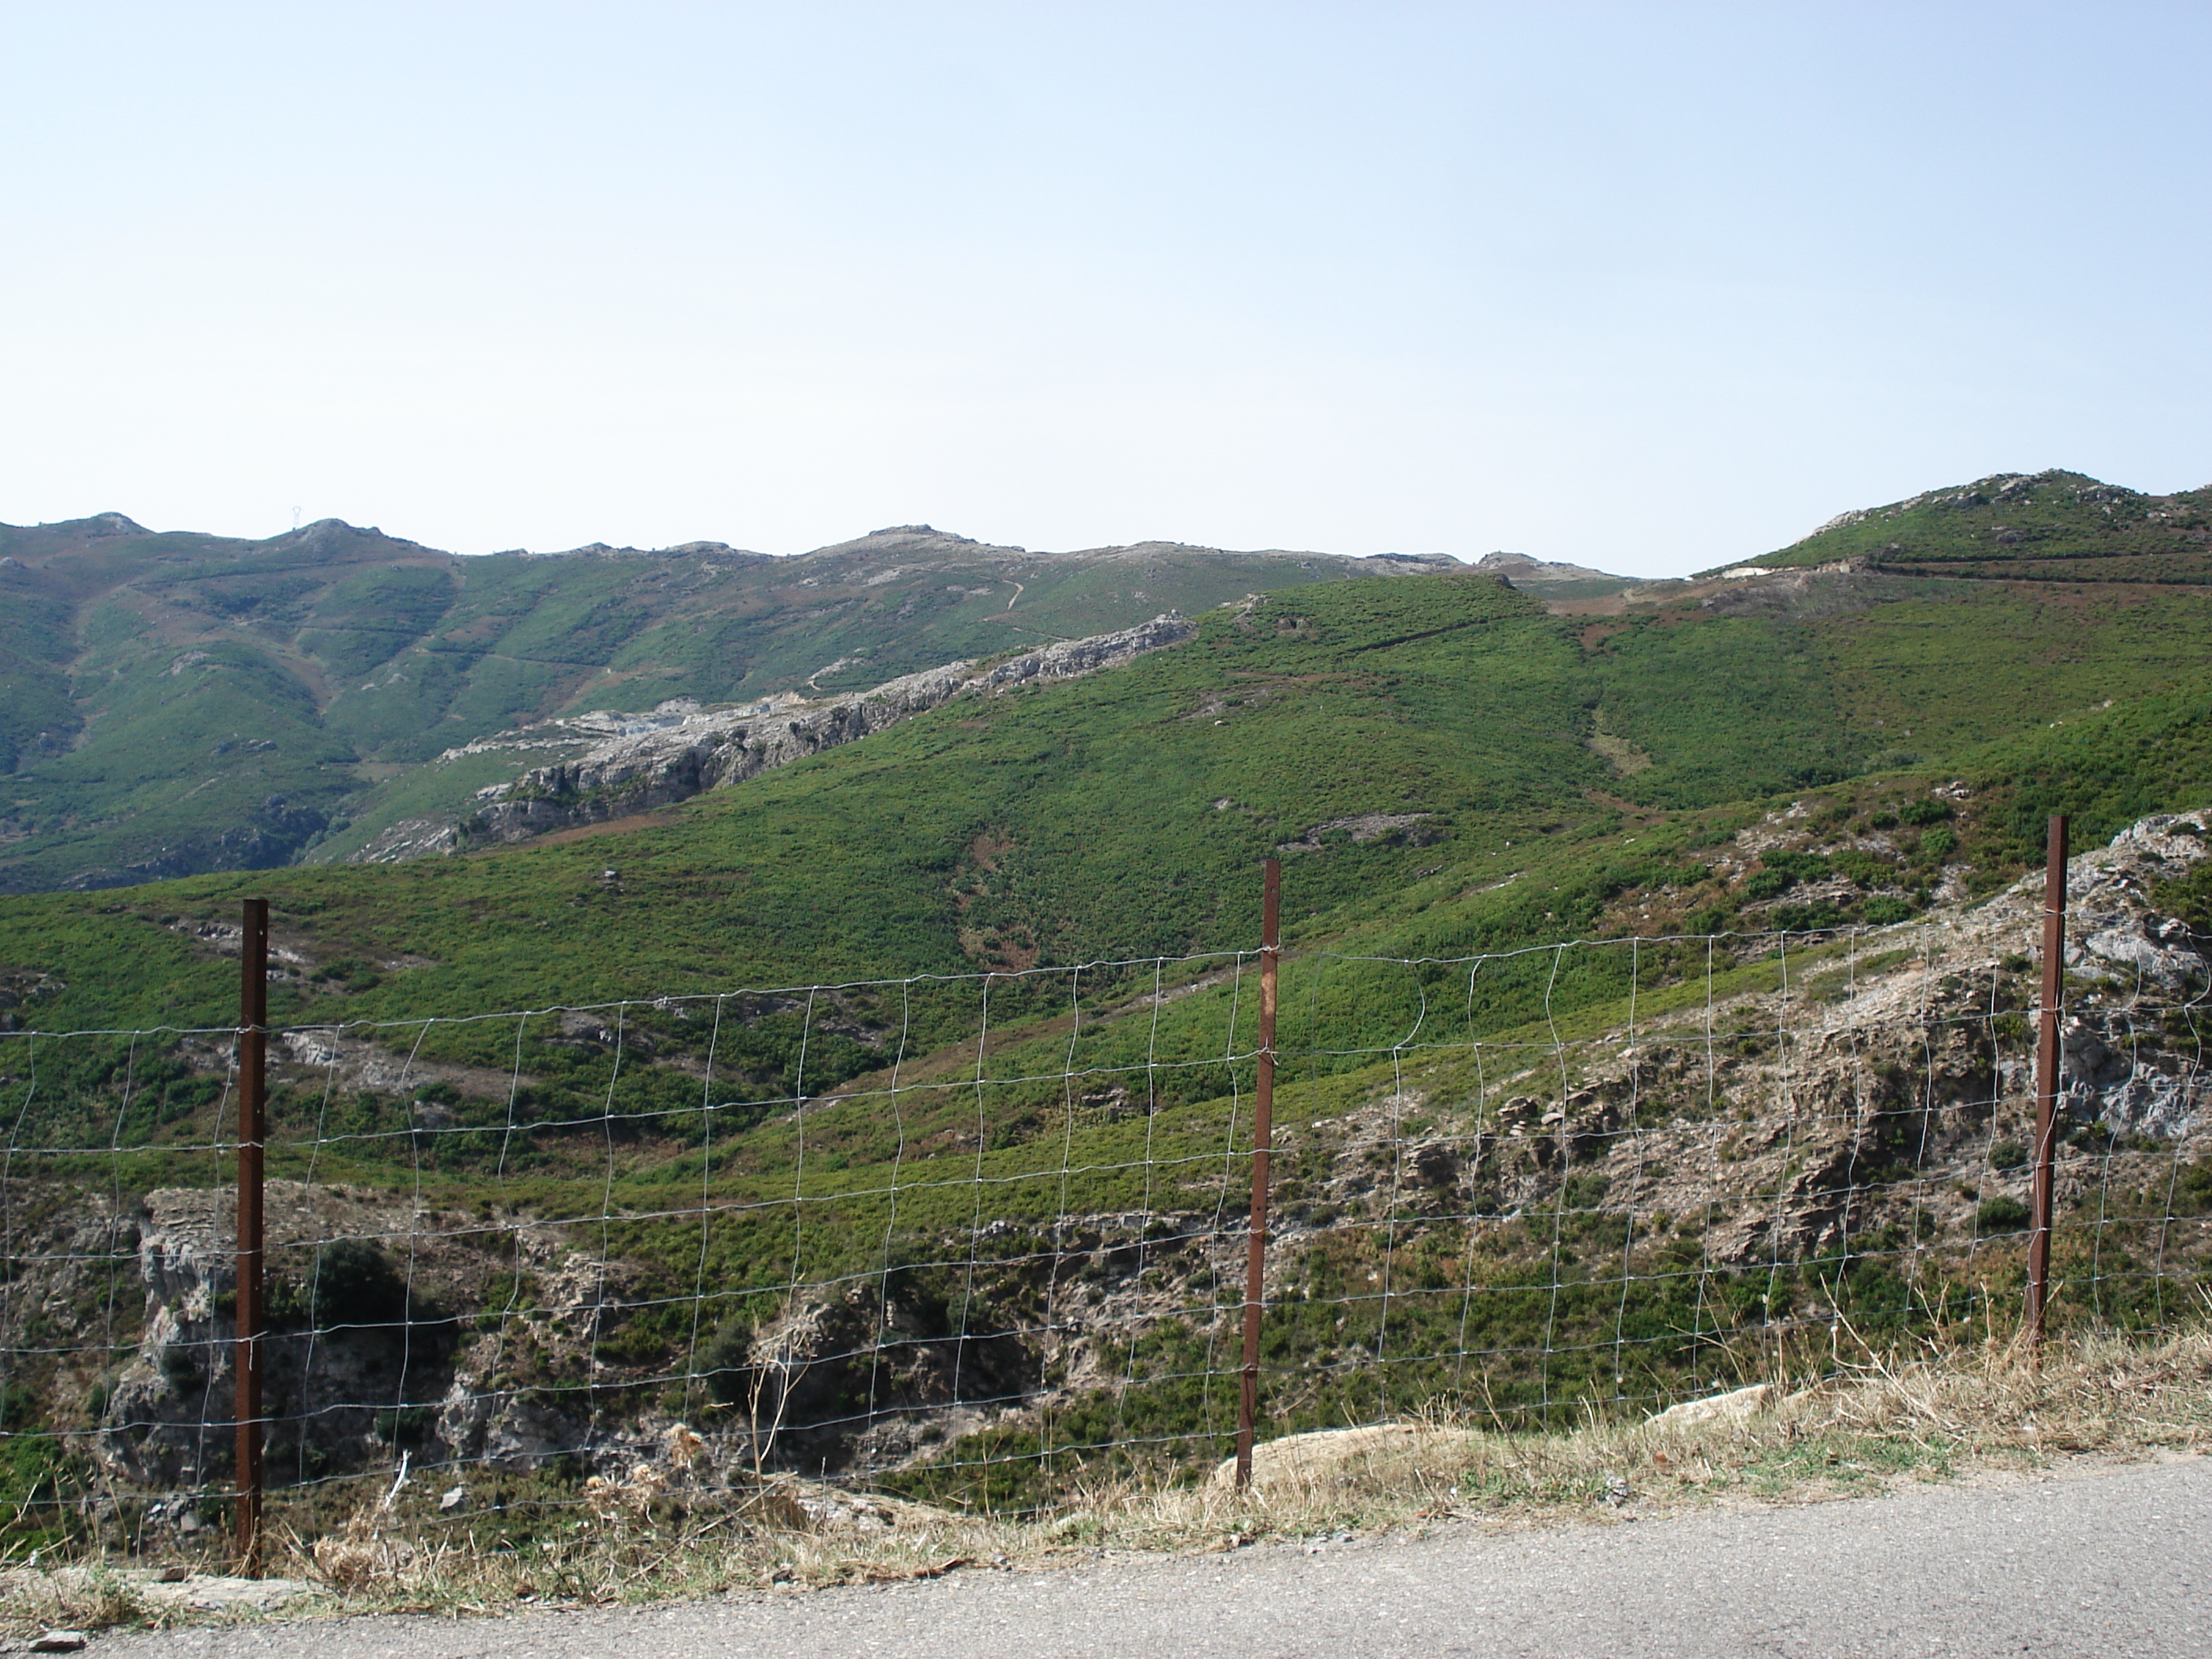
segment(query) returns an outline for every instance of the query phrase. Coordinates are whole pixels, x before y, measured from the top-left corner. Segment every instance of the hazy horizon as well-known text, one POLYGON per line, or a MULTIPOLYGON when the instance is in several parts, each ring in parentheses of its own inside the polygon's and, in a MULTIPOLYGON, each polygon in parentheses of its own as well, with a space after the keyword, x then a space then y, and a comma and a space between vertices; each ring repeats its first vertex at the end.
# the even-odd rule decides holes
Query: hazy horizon
POLYGON ((2158 494, 2212 482, 2212 323, 2202 301, 2212 193, 2191 72, 2212 42, 2212 14, 2192 5, 1126 5, 1093 9, 990 5, 93 5, 0 9, 19 77, 0 118, 0 195, 9 234, 0 520, 54 521, 103 511, 255 538, 333 516, 463 552, 712 538, 785 556, 836 541, 848 526, 927 521, 986 541, 1077 550, 1167 537, 1204 546, 1534 557, 1647 576, 1706 568, 1788 545, 1837 514, 1996 472, 2065 467, 2158 494))

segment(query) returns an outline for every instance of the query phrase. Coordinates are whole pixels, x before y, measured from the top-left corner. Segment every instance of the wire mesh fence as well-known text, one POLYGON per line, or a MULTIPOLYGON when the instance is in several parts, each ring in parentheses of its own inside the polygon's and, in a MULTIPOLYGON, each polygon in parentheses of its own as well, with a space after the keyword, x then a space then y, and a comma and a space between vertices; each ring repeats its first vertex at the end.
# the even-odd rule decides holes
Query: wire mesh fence
MULTIPOLYGON (((269 1033, 261 1413, 270 1522, 309 1536, 368 1503, 492 1539, 620 1506, 702 1501, 802 1475, 810 1503, 889 1494, 969 1510, 1034 1510, 1107 1482, 1200 1479, 1234 1449, 1259 1042, 1257 951, 509 1011, 284 1024, 269 1033)), ((2020 1321, 2034 1128, 2033 917, 2004 911, 1978 921, 1790 934, 1599 939, 1440 961, 1290 951, 1282 959, 1256 1415, 1260 1437, 1442 1412, 1530 1431, 1645 1413, 1752 1381, 1813 1377, 1894 1345, 2006 1334, 2020 1321)), ((153 1030, 0 1036, 9 1129, 0 1165, 0 1518, 21 1546, 71 1537, 134 1552, 215 1535, 235 1483, 237 1030, 153 1030)), ((2052 1322, 2161 1328, 2203 1310, 2212 1243, 2212 1120, 2204 1110, 2203 958, 2171 940, 2132 961, 2083 956, 2069 992, 2051 1253, 2052 1322)))

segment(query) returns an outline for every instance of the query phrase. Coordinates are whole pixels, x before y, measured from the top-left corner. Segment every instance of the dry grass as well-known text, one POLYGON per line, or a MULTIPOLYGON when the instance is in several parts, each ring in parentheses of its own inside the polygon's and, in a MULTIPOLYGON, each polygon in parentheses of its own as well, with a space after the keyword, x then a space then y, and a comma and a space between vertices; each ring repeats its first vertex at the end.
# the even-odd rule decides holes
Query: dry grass
MULTIPOLYGON (((983 1518, 778 1479, 669 1516, 670 1475, 644 1465, 626 1482, 590 1482, 574 1516, 553 1534, 508 1550, 479 1548, 459 1528, 422 1525, 371 1503, 313 1546, 277 1539, 269 1571, 316 1587, 286 1612, 497 1613, 531 1604, 601 1604, 759 1589, 903 1581, 970 1568, 1036 1569, 1105 1552, 1188 1553, 1461 1520, 1505 1524, 1668 1512, 1725 1500, 1804 1501, 1986 1470, 2033 1470, 2072 1456, 2139 1457, 2212 1444, 2212 1329, 2196 1328, 2156 1341, 2093 1336, 2052 1343, 2038 1369, 2015 1345, 1984 1344, 1869 1363, 1794 1393, 1773 1389, 1763 1410, 1700 1422, 1596 1423, 1552 1436, 1501 1433, 1446 1415, 1263 1447, 1254 1489, 1239 1492, 1223 1475, 1178 1488, 1100 1488, 1046 1518, 983 1518)), ((83 1562, 0 1577, 0 1629, 90 1626, 194 1616, 149 1597, 144 1577, 83 1562)))
POLYGON ((42 1569, 35 1565, 11 1569, 0 1575, 0 1626, 11 1637, 33 1636, 55 1628, 92 1630, 118 1625, 143 1625, 162 1622, 159 1609, 143 1596, 134 1577, 100 1563, 70 1563, 42 1569))

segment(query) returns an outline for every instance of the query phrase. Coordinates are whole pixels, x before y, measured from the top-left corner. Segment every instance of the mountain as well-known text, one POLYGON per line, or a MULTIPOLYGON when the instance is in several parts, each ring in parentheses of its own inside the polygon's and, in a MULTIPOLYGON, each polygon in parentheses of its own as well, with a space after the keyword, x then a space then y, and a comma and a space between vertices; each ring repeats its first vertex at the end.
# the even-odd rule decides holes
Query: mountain
MULTIPOLYGON (((1051 957, 1206 942, 1229 923, 1194 895, 1271 846, 1330 845, 1324 825, 1419 815, 1412 839, 1462 842, 1726 806, 1854 779, 1965 768, 1988 745, 2197 683, 2212 646, 2202 573, 2204 494, 2155 498, 2057 473, 1984 481, 1856 515, 1762 561, 1692 580, 1545 599, 1537 582, 1617 580, 1569 567, 1213 551, 1164 544, 1046 556, 905 526, 785 560, 699 543, 657 553, 602 549, 466 559, 328 521, 261 544, 147 532, 119 515, 3 533, 11 776, 0 873, 18 891, 484 845, 538 828, 672 836, 655 860, 748 866, 771 835, 843 847, 838 878, 889 915, 932 916, 910 951, 830 952, 855 972, 973 960, 979 890, 945 911, 953 870, 1024 896, 997 935, 1051 957), (1173 610, 1199 623, 1192 637, 1078 680, 994 689, 880 728, 881 686, 1134 626, 1173 610), (693 781, 628 795, 640 769, 593 745, 674 723, 693 781), (707 763, 688 737, 740 731, 763 761, 707 763), (976 837, 1013 843, 1002 855, 963 854, 976 837), (1164 910, 1124 902, 1157 888, 1164 910)), ((1384 861, 1328 899, 1379 917, 1403 904, 1402 835, 1316 864, 1384 861)), ((762 942, 749 921, 719 937, 811 977, 822 955, 762 942)), ((787 902, 826 915, 847 902, 810 866, 787 902)), ((374 908, 398 888, 340 882, 374 908)))
MULTIPOLYGON (((270 1508, 300 1530, 331 1525, 333 1494, 419 1526, 449 1479, 490 1527, 574 1543, 576 1510, 681 1422, 723 1480, 783 1470, 939 1502, 1095 1504, 1099 1477, 1186 1478, 1224 1455, 1234 1395, 1249 1124, 1251 980, 1223 961, 659 999, 473 1022, 283 1032, 275 1048, 268 1216, 270 1508), (441 1478, 393 1514, 400 1453, 441 1478)), ((1977 903, 1939 903, 1917 925, 1856 936, 1601 944, 1470 964, 1293 950, 1285 959, 1260 1406, 1262 1437, 1462 1401, 1502 1427, 1625 1419, 1714 1388, 1714 1355, 1804 1342, 1814 1364, 2012 1327, 2025 1234, 2039 873, 1977 903)), ((15 1114, 9 1172, 11 1387, 28 1402, 7 1479, 181 1499, 225 1486, 232 1240, 220 1184, 222 1045, 96 1032, 0 1045, 38 1053, 42 1097, 15 1114)), ((2209 814, 2151 817, 2073 860, 2064 1117, 2057 1161, 2056 1322, 2159 1342, 2212 1258, 2201 1028, 2184 1004, 2206 981, 2209 941, 2163 912, 2176 878, 2207 894, 2209 814)), ((1693 854, 1668 848, 1674 877, 1842 893, 1909 868, 1958 802, 1895 790, 1765 814, 1693 854)), ((370 1001, 362 963, 310 966, 289 937, 274 993, 319 985, 325 1019, 370 1001)), ((695 1516, 717 1495, 678 1488, 695 1516)))
MULTIPOLYGON (((557 554, 463 557, 331 520, 262 541, 148 530, 119 514, 0 533, 0 892, 113 886, 201 871, 278 866, 344 833, 367 799, 442 752, 526 723, 592 709, 644 712, 671 698, 738 702, 784 692, 843 693, 944 664, 1127 628, 1166 611, 1203 611, 1252 592, 1328 580, 1460 568, 1449 560, 1219 550, 1162 543, 1045 555, 908 525, 785 559, 702 541, 653 551, 595 545, 557 554)), ((356 851, 368 833, 322 855, 356 851)))

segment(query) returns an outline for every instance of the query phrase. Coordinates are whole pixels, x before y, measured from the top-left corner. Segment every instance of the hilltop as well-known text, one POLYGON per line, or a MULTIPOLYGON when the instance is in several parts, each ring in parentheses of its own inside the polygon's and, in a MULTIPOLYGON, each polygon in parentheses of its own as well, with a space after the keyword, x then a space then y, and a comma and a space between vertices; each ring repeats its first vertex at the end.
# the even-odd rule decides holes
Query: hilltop
POLYGON ((2033 474, 2002 473, 1875 507, 1846 512, 1796 544, 1756 562, 1769 568, 1801 567, 1854 559, 1870 570, 1960 579, 2085 583, 2202 584, 2212 579, 2212 487, 2161 496, 2149 495, 2069 471, 2050 470, 2033 474))
POLYGON ((1516 588, 1547 599, 1586 599, 1621 592, 1638 585, 1633 580, 1573 563, 1540 561, 1524 555, 1499 551, 1486 555, 1473 566, 1478 572, 1505 579, 1516 588))
POLYGON ((947 663, 1127 628, 1167 611, 1200 611, 1254 592, 1348 577, 1458 568, 1449 560, 1218 550, 1160 542, 1048 555, 908 525, 781 559, 702 540, 655 551, 595 544, 556 554, 464 556, 328 520, 262 541, 148 530, 120 514, 0 532, 0 891, 107 887, 205 871, 287 865, 344 828, 370 795, 444 751, 520 725, 595 709, 646 711, 672 697, 736 703, 784 692, 845 693, 947 663))

